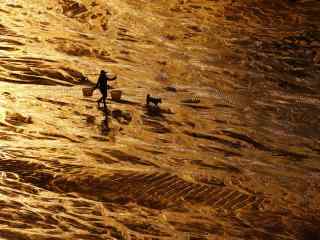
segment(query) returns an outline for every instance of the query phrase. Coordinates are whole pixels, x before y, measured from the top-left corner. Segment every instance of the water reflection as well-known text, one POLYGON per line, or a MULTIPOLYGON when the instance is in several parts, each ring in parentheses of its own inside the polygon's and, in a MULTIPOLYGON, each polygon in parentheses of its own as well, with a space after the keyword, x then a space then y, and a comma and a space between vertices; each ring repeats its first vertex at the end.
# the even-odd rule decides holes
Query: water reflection
POLYGON ((320 137, 319 126, 319 77, 318 50, 320 43, 318 24, 319 1, 299 1, 290 5, 288 1, 162 1, 97 1, 90 3, 83 1, 16 1, 8 4, 1 1, 0 48, 0 107, 1 175, 0 188, 3 210, 0 214, 0 236, 7 239, 37 238, 42 239, 150 239, 194 238, 209 239, 266 239, 275 238, 298 239, 311 239, 318 235, 319 177, 320 137), (118 73, 117 88, 122 89, 122 100, 107 99, 107 109, 96 109, 96 95, 91 99, 80 94, 83 86, 93 85, 85 74, 99 72, 101 68, 118 73), (147 93, 161 99, 161 103, 144 106, 147 93))

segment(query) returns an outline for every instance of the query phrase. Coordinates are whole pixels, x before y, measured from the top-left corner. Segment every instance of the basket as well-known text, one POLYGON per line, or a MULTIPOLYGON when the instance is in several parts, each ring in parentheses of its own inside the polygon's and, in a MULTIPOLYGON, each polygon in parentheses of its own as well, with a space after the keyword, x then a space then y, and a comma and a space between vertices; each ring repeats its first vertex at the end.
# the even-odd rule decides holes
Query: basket
POLYGON ((88 97, 89 97, 93 95, 93 88, 82 88, 83 96, 88 97))
POLYGON ((120 100, 122 95, 122 91, 120 90, 112 90, 111 93, 111 99, 115 101, 119 101, 120 100))

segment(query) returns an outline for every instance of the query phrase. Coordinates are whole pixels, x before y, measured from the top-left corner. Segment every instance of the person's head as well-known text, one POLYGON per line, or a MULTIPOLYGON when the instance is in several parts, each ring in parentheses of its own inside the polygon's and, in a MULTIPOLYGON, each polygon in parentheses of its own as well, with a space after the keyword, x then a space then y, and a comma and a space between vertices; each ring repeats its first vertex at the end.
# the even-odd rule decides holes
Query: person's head
POLYGON ((101 70, 100 73, 100 75, 107 75, 107 72, 105 70, 101 70))

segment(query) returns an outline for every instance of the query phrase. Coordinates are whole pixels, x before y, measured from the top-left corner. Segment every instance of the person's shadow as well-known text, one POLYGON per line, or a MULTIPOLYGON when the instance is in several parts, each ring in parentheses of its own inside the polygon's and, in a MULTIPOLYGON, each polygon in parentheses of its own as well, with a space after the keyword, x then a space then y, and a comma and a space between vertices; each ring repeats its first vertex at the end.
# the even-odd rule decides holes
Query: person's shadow
POLYGON ((110 131, 109 121, 111 120, 109 118, 110 114, 110 110, 106 107, 102 107, 101 111, 103 112, 104 116, 104 118, 101 123, 101 134, 104 135, 108 134, 110 131))

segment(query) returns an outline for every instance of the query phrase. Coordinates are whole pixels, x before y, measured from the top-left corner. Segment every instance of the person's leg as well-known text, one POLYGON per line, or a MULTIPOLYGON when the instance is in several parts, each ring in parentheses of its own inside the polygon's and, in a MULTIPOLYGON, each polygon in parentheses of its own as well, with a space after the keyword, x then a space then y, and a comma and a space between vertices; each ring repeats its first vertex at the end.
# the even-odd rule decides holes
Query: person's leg
POLYGON ((98 104, 98 108, 100 108, 100 103, 101 103, 103 99, 103 95, 97 102, 98 104))
POLYGON ((149 106, 150 99, 150 95, 148 94, 147 93, 146 101, 146 105, 149 106))
POLYGON ((103 98, 104 109, 106 109, 107 108, 106 103, 107 94, 104 94, 102 98, 103 98))

